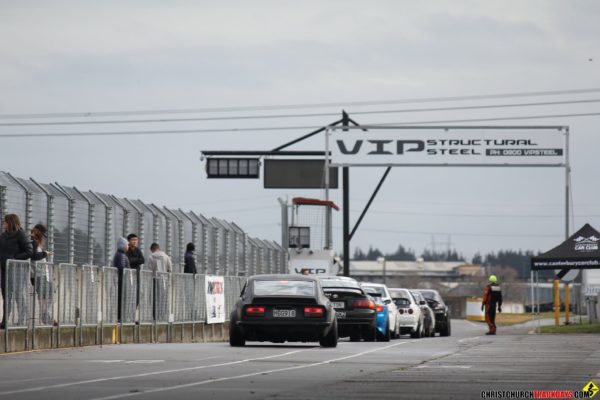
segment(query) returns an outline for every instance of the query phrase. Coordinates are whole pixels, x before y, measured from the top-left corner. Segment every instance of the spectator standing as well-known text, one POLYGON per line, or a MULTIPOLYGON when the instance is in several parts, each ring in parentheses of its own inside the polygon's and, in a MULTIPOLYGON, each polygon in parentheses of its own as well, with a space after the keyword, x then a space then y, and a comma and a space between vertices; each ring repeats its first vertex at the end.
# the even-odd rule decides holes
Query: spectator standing
MULTIPOLYGON (((7 302, 7 314, 11 314, 12 292, 7 298, 7 279, 6 268, 7 260, 11 259, 20 260, 27 260, 33 255, 32 245, 26 234, 22 229, 19 217, 15 214, 6 214, 3 221, 2 232, 0 235, 0 251, 1 289, 3 301, 7 302)), ((6 324, 6 315, 3 315, 1 326, 3 329, 6 324)))
POLYGON ((113 261, 113 266, 118 269, 118 320, 121 321, 122 288, 123 284, 123 270, 130 268, 129 260, 126 254, 128 250, 128 243, 126 239, 121 236, 117 241, 117 250, 114 256, 113 261))
POLYGON ((197 273, 196 263, 194 251, 195 251, 195 245, 191 242, 186 245, 186 251, 184 259, 184 273, 188 273, 195 274, 197 273))
POLYGON ((127 236, 128 245, 128 249, 126 253, 130 264, 130 268, 134 269, 139 271, 141 267, 145 262, 144 256, 138 246, 138 235, 132 233, 127 236))
POLYGON ((160 246, 156 243, 152 243, 150 248, 151 252, 147 263, 148 269, 152 270, 155 274, 154 281, 154 300, 153 315, 155 320, 163 321, 168 320, 169 314, 167 294, 167 288, 168 276, 159 273, 172 272, 172 262, 170 258, 167 254, 160 250, 160 246))
POLYGON ((31 240, 33 252, 31 259, 35 273, 35 281, 32 276, 32 284, 37 294, 39 305, 39 316, 41 324, 49 325, 53 323, 51 309, 53 302, 54 288, 53 283, 50 279, 50 268, 47 264, 40 270, 36 270, 35 262, 46 262, 46 258, 53 255, 53 252, 44 250, 44 244, 47 230, 45 226, 41 224, 36 224, 31 231, 31 240))
POLYGON ((172 263, 171 259, 165 252, 161 251, 160 247, 158 243, 152 243, 150 248, 151 252, 148 262, 148 268, 154 272, 172 272, 172 263))

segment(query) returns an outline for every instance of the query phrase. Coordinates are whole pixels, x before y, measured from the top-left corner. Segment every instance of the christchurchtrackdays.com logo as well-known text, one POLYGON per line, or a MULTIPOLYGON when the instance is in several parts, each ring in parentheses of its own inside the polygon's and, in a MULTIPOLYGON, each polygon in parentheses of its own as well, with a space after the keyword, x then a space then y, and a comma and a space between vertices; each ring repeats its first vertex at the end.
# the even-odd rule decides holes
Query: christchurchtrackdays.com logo
POLYGON ((481 391, 480 395, 482 399, 592 399, 600 390, 594 381, 590 381, 583 386, 581 390, 509 390, 485 390, 481 391))

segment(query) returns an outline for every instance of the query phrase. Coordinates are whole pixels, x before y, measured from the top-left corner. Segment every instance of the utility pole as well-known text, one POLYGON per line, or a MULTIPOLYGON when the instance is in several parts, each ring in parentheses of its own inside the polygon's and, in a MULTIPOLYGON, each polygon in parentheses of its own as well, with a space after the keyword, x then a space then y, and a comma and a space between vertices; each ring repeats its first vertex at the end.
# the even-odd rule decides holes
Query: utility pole
MULTIPOLYGON (((343 191, 343 205, 342 203, 343 211, 343 276, 350 276, 350 228, 349 213, 350 209, 349 194, 349 167, 342 167, 343 177, 342 183, 343 191)), ((345 128, 349 126, 349 118, 347 113, 343 110, 342 115, 342 126, 345 128)), ((343 130, 347 132, 347 129, 343 130)))

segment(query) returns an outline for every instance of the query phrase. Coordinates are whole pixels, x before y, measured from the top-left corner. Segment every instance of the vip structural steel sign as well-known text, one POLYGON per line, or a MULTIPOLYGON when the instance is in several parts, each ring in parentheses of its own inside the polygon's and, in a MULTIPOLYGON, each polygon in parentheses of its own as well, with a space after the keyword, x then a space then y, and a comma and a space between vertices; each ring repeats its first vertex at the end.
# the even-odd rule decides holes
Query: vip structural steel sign
POLYGON ((404 127, 361 126, 350 128, 333 128, 328 131, 326 144, 331 153, 330 164, 336 166, 564 166, 567 162, 567 144, 568 128, 560 126, 543 127, 404 127))

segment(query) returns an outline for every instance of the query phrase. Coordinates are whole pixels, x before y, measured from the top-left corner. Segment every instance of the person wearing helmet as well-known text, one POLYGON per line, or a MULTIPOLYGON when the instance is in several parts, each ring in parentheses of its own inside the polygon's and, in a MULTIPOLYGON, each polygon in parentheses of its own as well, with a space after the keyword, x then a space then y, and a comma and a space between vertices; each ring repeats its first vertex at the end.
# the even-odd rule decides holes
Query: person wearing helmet
POLYGON ((488 280, 489 284, 485 287, 483 297, 481 309, 485 312, 485 320, 490 330, 485 335, 496 335, 496 327, 495 323, 496 309, 501 313, 502 299, 502 294, 500 286, 497 283, 497 277, 494 275, 490 275, 488 280))

